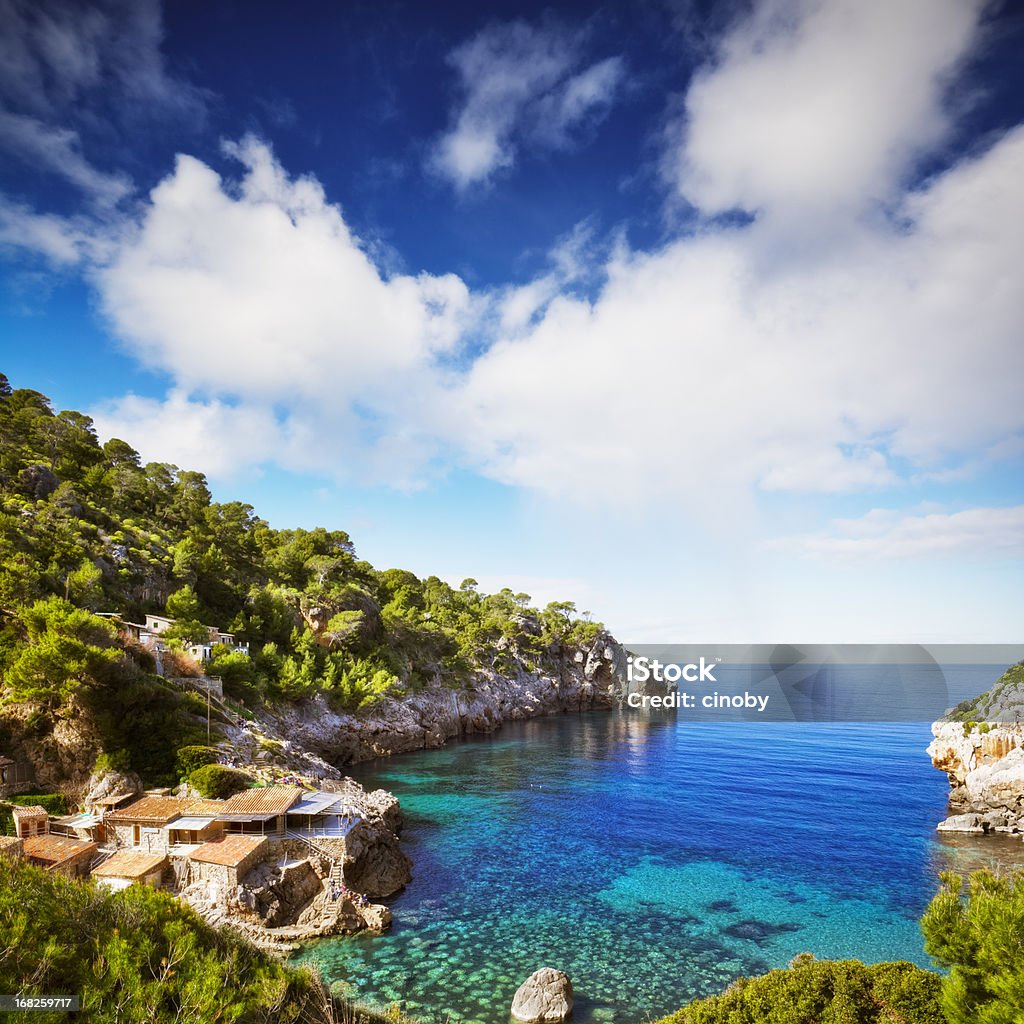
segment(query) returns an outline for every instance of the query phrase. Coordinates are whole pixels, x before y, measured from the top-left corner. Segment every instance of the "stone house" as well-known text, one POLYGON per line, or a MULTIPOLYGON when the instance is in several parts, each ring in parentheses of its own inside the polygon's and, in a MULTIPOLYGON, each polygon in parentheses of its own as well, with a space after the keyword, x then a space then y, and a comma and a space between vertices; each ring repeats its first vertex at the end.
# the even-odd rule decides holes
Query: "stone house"
POLYGON ((23 839, 48 833, 49 829, 49 813, 40 805, 19 806, 15 805, 12 809, 16 837, 23 839))
POLYGON ((92 871, 92 876, 101 885, 111 890, 118 891, 135 884, 159 887, 168 864, 168 856, 158 853, 148 853, 123 849, 116 852, 92 871))
POLYGON ((29 862, 53 872, 71 878, 83 878, 88 876, 91 862, 98 851, 98 844, 64 836, 48 834, 37 834, 23 840, 23 848, 24 856, 29 862))
POLYGON ((165 827, 185 813, 189 801, 173 797, 146 795, 123 807, 117 809, 105 815, 104 824, 107 841, 119 848, 129 847, 152 853, 167 853, 170 842, 170 833, 165 827))
POLYGON ((29 767, 10 758, 5 755, 0 755, 0 798, 2 798, 20 793, 29 788, 32 782, 32 773, 29 767))
POLYGON ((203 845, 189 854, 188 859, 192 867, 191 877, 193 881, 206 881, 228 889, 236 887, 249 871, 267 857, 269 850, 269 842, 265 837, 250 835, 226 835, 220 839, 203 845))

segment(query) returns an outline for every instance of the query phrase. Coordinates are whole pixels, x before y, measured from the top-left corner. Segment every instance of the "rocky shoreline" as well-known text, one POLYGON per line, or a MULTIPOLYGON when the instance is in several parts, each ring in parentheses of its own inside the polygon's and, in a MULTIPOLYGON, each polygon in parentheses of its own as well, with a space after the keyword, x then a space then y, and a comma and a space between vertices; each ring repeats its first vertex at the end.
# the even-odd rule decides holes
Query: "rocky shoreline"
MULTIPOLYGON (((479 670, 459 689, 434 685, 400 698, 385 698, 366 711, 350 714, 335 712, 322 696, 292 705, 261 709, 257 714, 217 699, 220 761, 251 774, 261 785, 296 784, 342 793, 359 814, 359 824, 322 858, 309 849, 281 850, 274 862, 261 865, 229 890, 182 877, 174 880, 174 892, 212 923, 234 926, 262 945, 291 944, 322 936, 364 930, 381 931, 390 926, 390 910, 374 901, 395 895, 412 877, 412 864, 399 845, 402 817, 398 801, 383 789, 370 793, 342 773, 345 766, 394 754, 436 748, 457 737, 494 732, 507 722, 554 714, 611 708, 615 681, 624 675, 625 652, 609 634, 603 633, 584 648, 567 648, 548 659, 548 669, 507 674, 479 670), (330 860, 343 860, 345 895, 340 899, 331 898, 330 860)), ((73 804, 90 804, 116 794, 143 792, 139 777, 109 770, 91 773, 82 769, 96 762, 100 743, 81 715, 38 741, 27 730, 15 751, 34 768, 37 782, 63 791, 73 804)), ((185 786, 180 795, 199 796, 185 786)))
POLYGON ((964 702, 932 726, 933 741, 927 749, 934 766, 947 774, 950 783, 949 816, 937 826, 940 831, 976 833, 1004 833, 1024 835, 1024 670, 1023 663, 1013 667, 988 691, 972 701, 964 702))
POLYGON ((590 646, 568 652, 558 671, 532 672, 520 671, 513 675, 479 671, 462 690, 436 686, 399 699, 384 699, 364 714, 335 713, 322 697, 274 710, 268 717, 280 735, 333 766, 347 765, 395 754, 440 747, 453 738, 495 732, 503 723, 552 714, 611 708, 611 684, 624 671, 625 656, 621 646, 608 634, 601 634, 590 646))

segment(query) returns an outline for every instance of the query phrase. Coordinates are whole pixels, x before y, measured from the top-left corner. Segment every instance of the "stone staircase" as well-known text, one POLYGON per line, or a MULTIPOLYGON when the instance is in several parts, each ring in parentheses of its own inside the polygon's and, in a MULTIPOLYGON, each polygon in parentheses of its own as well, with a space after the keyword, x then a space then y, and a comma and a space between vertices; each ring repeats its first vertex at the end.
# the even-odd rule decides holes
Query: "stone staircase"
POLYGON ((312 838, 294 830, 287 830, 285 834, 290 839, 300 842, 321 861, 329 865, 327 880, 332 900, 336 900, 344 883, 344 873, 343 862, 335 857, 332 853, 321 846, 312 838))

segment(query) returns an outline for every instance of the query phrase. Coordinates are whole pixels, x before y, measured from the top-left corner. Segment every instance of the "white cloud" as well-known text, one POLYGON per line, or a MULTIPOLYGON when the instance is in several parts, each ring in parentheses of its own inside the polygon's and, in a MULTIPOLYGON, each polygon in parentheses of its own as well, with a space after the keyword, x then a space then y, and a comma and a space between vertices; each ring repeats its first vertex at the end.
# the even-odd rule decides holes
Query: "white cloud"
MULTIPOLYGON (((883 112, 887 129, 858 138, 875 155, 834 187, 819 160, 813 247, 808 246, 802 220, 759 218, 743 226, 707 226, 646 252, 619 244, 594 252, 585 226, 555 247, 550 268, 526 285, 473 294, 459 277, 387 273, 313 178, 290 178, 266 145, 250 137, 227 149, 243 166, 240 181, 224 181, 206 164, 185 155, 152 194, 133 233, 110 241, 114 253, 94 272, 105 312, 126 349, 174 381, 167 403, 114 405, 105 413, 111 422, 137 421, 170 452, 197 450, 197 465, 222 467, 193 443, 203 433, 237 447, 232 466, 273 462, 289 468, 412 486, 431 473, 433 460, 470 467, 492 478, 580 504, 666 505, 720 525, 751 510, 758 490, 830 493, 875 491, 1017 457, 1023 435, 1020 266, 1024 265, 1023 127, 911 193, 890 199, 893 218, 848 218, 847 205, 897 187, 883 159, 904 122, 883 112)), ((963 18, 937 32, 947 43, 912 36, 906 22, 917 6, 895 14, 894 38, 878 42, 874 6, 835 1, 801 9, 785 34, 763 28, 775 2, 732 32, 716 67, 697 77, 688 145, 702 132, 703 98, 748 67, 770 96, 784 38, 797 99, 825 75, 825 92, 857 93, 862 83, 822 67, 839 18, 855 51, 897 48, 914 74, 915 110, 939 110, 939 74, 965 56, 971 32, 963 18)), ((513 126, 539 98, 560 96, 570 112, 589 107, 607 70, 580 69, 576 52, 563 37, 519 24, 479 36, 459 51, 458 65, 477 86, 462 113, 511 109, 513 126), (532 71, 523 82, 514 73, 528 63, 532 71)), ((8 242, 20 227, 57 261, 70 261, 84 243, 68 222, 33 220, 30 212, 8 206, 8 242)), ((755 191, 736 190, 736 161, 705 164, 731 190, 722 202, 790 208, 770 158, 755 191)), ((504 127, 493 136, 500 151, 515 143, 504 127)), ((936 135, 908 130, 914 149, 936 135)), ((886 102, 869 89, 865 111, 886 102)))
POLYGON ((1004 508, 972 508, 953 513, 930 513, 911 515, 885 509, 875 509, 859 519, 836 519, 826 532, 777 541, 774 546, 822 558, 847 560, 866 559, 885 560, 957 555, 1002 558, 1024 558, 1024 505, 1004 508))
POLYGON ((653 253, 621 252, 608 264, 609 281, 593 301, 559 295, 527 330, 498 341, 476 362, 453 399, 452 431, 460 430, 481 469, 503 481, 576 497, 598 493, 640 503, 675 494, 685 507, 726 508, 753 485, 772 489, 836 491, 883 487, 897 479, 897 465, 934 469, 997 448, 1024 431, 1024 408, 1016 397, 1024 356, 1017 340, 1022 311, 1019 284, 1024 244, 1015 226, 1024 218, 1024 130, 1016 130, 975 161, 964 163, 907 200, 899 228, 881 222, 844 233, 842 246, 813 263, 765 264, 765 228, 758 224, 683 238, 653 253))
POLYGON ((449 61, 459 75, 462 96, 458 112, 452 115, 452 128, 436 142, 430 161, 433 169, 461 189, 488 181, 494 173, 513 164, 519 143, 525 138, 532 146, 554 148, 570 145, 579 128, 603 117, 620 86, 624 69, 620 57, 610 57, 580 70, 579 41, 560 27, 535 27, 522 22, 491 25, 452 52, 449 61))
POLYGON ((897 227, 877 222, 844 235, 844 247, 813 264, 764 265, 761 225, 693 235, 646 254, 620 246, 595 270, 607 280, 591 300, 571 295, 567 283, 587 257, 578 237, 558 247, 553 269, 527 286, 476 296, 456 276, 383 275, 314 179, 289 179, 266 146, 250 138, 232 150, 246 168, 240 182, 227 184, 201 162, 185 156, 157 190, 137 233, 98 276, 105 310, 126 346, 198 401, 277 411, 265 456, 287 466, 413 484, 438 453, 499 480, 574 501, 635 504, 666 500, 716 521, 743 508, 757 489, 815 492, 881 490, 910 474, 946 471, 964 461, 1012 456, 1024 431, 1024 407, 1017 399, 1024 358, 1017 340, 1022 306, 1015 278, 1023 259, 1023 128, 906 199, 897 227), (475 360, 461 345, 490 331, 498 335, 475 360))
POLYGON ((110 248, 106 239, 96 236, 91 229, 92 225, 56 215, 37 213, 26 205, 13 202, 0 195, 0 246, 14 251, 28 250, 58 267, 74 265, 90 253, 97 255, 110 248))
POLYGON ((91 410, 99 436, 126 438, 137 449, 146 461, 168 462, 186 469, 196 469, 223 479, 229 479, 245 473, 267 460, 270 455, 278 451, 278 426, 271 411, 265 408, 231 406, 219 401, 195 401, 179 390, 174 390, 163 401, 131 394, 91 410))
MULTIPOLYGON (((183 393, 281 411, 274 442, 266 441, 274 428, 264 430, 265 455, 291 467, 346 474, 368 469, 355 453, 363 451, 401 481, 407 470, 415 476, 431 447, 421 433, 413 437, 409 426, 418 424, 434 380, 434 362, 453 353, 474 304, 465 285, 456 275, 383 276, 316 181, 308 178, 289 179, 264 145, 250 138, 228 148, 245 166, 240 182, 227 184, 203 162, 181 156, 173 173, 154 190, 138 232, 97 275, 105 311, 123 342, 147 364, 170 373, 183 393)), ((206 406, 190 410, 182 428, 205 415, 206 406)), ((164 417, 164 428, 173 438, 176 416, 164 417)), ((218 423, 230 413, 220 408, 218 423)))
POLYGON ((4 146, 27 164, 57 173, 102 205, 113 205, 129 194, 131 187, 130 180, 123 174, 102 172, 82 156, 78 132, 47 125, 33 117, 11 113, 0 109, 0 133, 4 146))
POLYGON ((670 158, 671 172, 682 195, 708 212, 739 208, 808 216, 814 210, 861 209, 867 202, 890 199, 917 159, 943 138, 951 124, 944 103, 951 76, 970 51, 985 4, 980 0, 762 0, 722 38, 714 61, 698 72, 685 97, 685 111, 670 158))
POLYGON ((161 3, 157 0, 95 0, 87 5, 73 0, 5 0, 0 6, 0 96, 7 108, 47 119, 90 101, 94 92, 106 87, 106 95, 118 101, 195 115, 201 113, 201 91, 169 74, 161 50, 163 36, 161 3))
POLYGON ((204 105, 200 91, 168 74, 162 54, 162 18, 160 0, 103 0, 85 5, 69 0, 41 0, 35 3, 6 0, 0 4, 0 149, 34 170, 56 174, 80 190, 86 198, 108 208, 127 196, 133 187, 126 174, 102 170, 89 158, 82 138, 101 123, 104 144, 108 146, 118 123, 171 117, 201 119, 204 105))

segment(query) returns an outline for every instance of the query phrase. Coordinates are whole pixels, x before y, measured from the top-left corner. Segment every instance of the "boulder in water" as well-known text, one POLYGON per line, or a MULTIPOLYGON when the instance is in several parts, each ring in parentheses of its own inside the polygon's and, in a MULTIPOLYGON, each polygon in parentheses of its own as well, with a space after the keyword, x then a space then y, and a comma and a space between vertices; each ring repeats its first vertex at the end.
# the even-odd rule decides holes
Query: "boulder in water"
POLYGON ((573 988, 570 980, 564 972, 546 967, 533 973, 518 989, 512 1002, 511 1013, 515 1020, 532 1024, 565 1021, 573 1010, 573 988))

